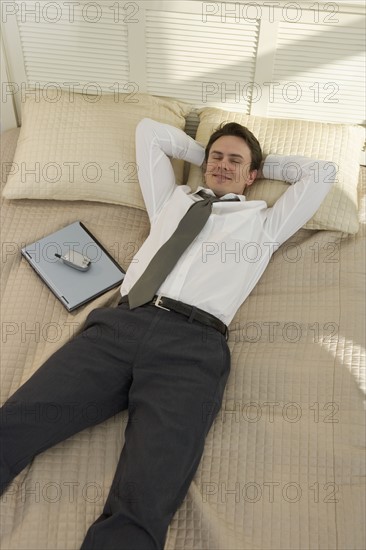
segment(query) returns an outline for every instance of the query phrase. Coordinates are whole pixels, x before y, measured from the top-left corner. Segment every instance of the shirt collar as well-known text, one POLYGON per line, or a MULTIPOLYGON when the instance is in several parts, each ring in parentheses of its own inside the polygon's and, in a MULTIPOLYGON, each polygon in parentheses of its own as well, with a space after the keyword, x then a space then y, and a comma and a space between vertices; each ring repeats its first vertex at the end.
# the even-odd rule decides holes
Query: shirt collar
MULTIPOLYGON (((247 198, 243 195, 239 195, 234 193, 228 193, 221 197, 220 196, 220 200, 223 199, 228 199, 236 197, 239 198, 240 201, 245 201, 246 199, 247 198)), ((191 194, 196 195, 200 190, 204 190, 207 193, 213 196, 215 196, 214 192, 211 189, 200 186, 199 186, 195 192, 191 194)))

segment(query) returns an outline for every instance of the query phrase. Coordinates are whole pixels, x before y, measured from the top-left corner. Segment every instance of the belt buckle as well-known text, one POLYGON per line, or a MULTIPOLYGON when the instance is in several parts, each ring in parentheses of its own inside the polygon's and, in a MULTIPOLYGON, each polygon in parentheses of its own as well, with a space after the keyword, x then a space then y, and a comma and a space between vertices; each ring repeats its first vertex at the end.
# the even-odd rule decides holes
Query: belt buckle
POLYGON ((153 300, 153 305, 154 305, 159 308, 169 311, 171 310, 167 308, 160 305, 161 300, 162 296, 160 295, 159 294, 154 302, 153 300))

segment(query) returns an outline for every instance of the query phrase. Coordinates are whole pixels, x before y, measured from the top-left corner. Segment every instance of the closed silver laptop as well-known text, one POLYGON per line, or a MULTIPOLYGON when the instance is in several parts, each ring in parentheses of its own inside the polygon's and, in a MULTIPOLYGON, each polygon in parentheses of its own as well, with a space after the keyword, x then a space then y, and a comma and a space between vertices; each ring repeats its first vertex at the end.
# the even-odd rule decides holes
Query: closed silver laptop
POLYGON ((88 302, 121 283, 125 277, 125 272, 103 246, 81 221, 77 221, 21 249, 22 254, 45 283, 67 309, 71 311, 88 302), (75 269, 64 263, 60 257, 64 256, 71 257, 73 250, 90 259, 90 267, 85 271, 75 269))

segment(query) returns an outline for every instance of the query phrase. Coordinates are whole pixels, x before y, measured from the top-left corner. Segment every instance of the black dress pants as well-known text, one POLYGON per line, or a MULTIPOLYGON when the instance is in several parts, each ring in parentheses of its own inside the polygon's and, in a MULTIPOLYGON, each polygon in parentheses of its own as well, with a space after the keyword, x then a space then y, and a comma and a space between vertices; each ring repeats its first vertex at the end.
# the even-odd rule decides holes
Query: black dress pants
POLYGON ((10 398, 1 409, 1 489, 5 489, 12 479, 41 452, 89 426, 103 421, 128 407, 129 417, 125 432, 125 441, 112 485, 101 516, 90 526, 82 545, 82 550, 134 550, 163 549, 170 521, 186 495, 203 453, 205 438, 221 406, 223 394, 230 369, 230 354, 224 335, 180 314, 146 305, 131 311, 125 302, 114 308, 97 308, 89 314, 82 332, 55 353, 10 398))

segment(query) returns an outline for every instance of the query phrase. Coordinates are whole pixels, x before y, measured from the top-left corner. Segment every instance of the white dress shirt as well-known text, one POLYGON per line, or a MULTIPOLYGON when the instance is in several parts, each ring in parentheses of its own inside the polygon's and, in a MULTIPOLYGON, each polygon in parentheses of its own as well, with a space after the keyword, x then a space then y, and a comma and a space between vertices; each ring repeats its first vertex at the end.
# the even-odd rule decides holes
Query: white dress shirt
MULTIPOLYGON (((315 161, 306 157, 269 155, 264 160, 263 177, 293 183, 270 209, 264 200, 246 200, 245 195, 236 195, 241 201, 213 203, 211 215, 199 234, 187 248, 156 293, 195 306, 212 314, 228 325, 241 305, 255 286, 277 248, 307 222, 312 217, 331 188, 337 168, 332 162, 315 161)), ((200 167, 204 160, 204 147, 177 128, 145 118, 138 125, 136 131, 136 155, 140 185, 151 224, 150 234, 134 257, 128 269, 121 287, 122 296, 127 294, 157 251, 170 237, 194 200, 202 200, 188 185, 176 185, 174 172, 169 157, 183 159, 200 167)), ((230 193, 220 198, 232 198, 234 194, 230 193)), ((209 189, 205 189, 206 193, 215 194, 209 189)))

